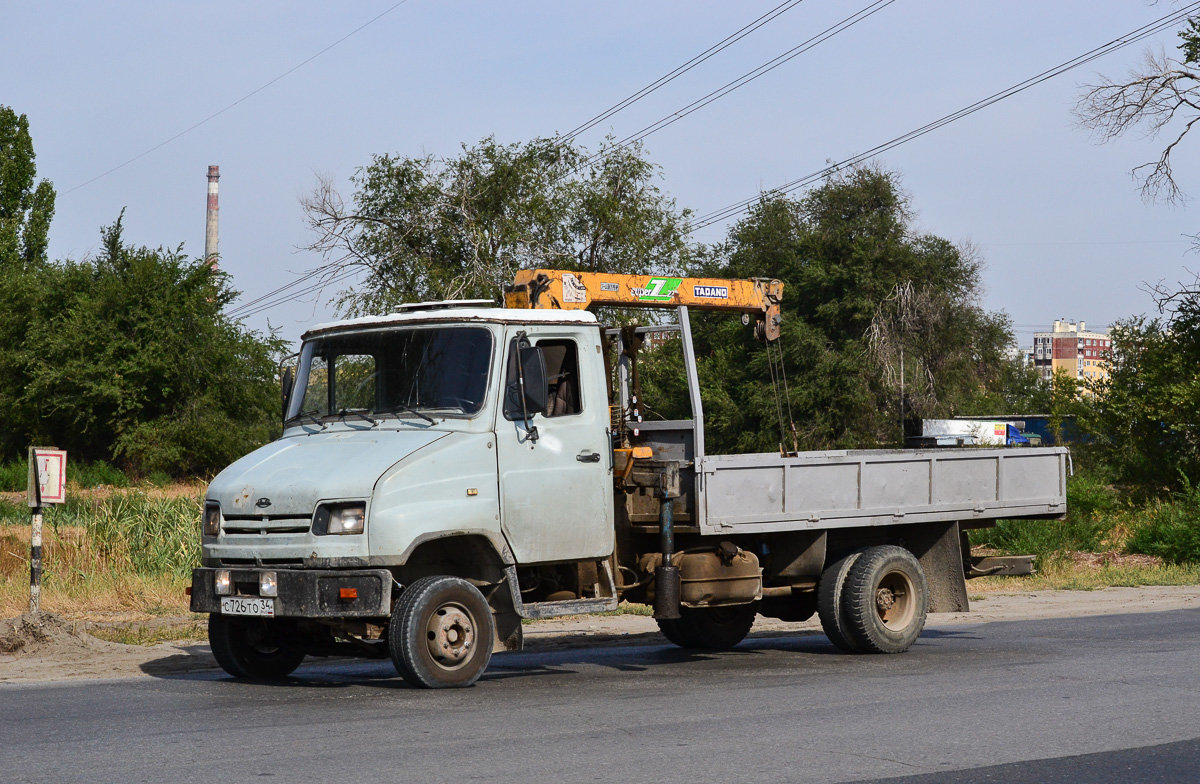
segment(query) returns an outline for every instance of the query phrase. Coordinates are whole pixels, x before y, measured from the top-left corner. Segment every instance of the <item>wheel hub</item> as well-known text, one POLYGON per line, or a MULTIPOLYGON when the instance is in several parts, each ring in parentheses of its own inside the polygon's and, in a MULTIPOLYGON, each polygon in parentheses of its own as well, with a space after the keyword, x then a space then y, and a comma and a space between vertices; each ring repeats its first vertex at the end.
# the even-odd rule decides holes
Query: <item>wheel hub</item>
POLYGON ((878 609, 881 613, 885 613, 893 607, 896 601, 896 596, 890 588, 882 587, 876 591, 876 604, 878 609))
POLYGON ((875 591, 875 606, 880 619, 887 628, 896 631, 906 628, 916 615, 916 604, 913 598, 915 589, 909 577, 901 571, 895 571, 884 575, 875 591))
POLYGON ((434 660, 446 665, 452 666, 461 663, 466 659, 474 645, 475 639, 475 629, 470 617, 464 609, 455 605, 449 605, 438 608, 431 616, 427 629, 427 640, 429 651, 434 660))

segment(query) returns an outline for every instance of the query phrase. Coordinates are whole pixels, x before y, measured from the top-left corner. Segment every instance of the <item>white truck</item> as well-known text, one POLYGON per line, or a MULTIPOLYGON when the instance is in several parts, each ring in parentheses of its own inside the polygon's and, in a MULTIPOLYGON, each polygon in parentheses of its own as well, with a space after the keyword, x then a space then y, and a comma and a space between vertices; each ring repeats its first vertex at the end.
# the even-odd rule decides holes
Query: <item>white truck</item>
POLYGON ((926 613, 968 610, 964 576, 972 570, 964 529, 992 525, 998 518, 1061 518, 1065 513, 1065 448, 886 450, 714 455, 705 451, 703 411, 690 331, 688 307, 739 312, 767 340, 778 338, 781 283, 594 274, 539 270, 519 275, 500 309, 478 301, 416 304, 392 314, 321 325, 304 334, 295 373, 285 373, 283 436, 225 468, 209 485, 202 520, 203 564, 193 572, 191 609, 208 615, 213 654, 224 670, 237 677, 283 679, 307 656, 354 655, 391 659, 402 678, 421 688, 468 686, 480 678, 494 651, 521 647, 521 619, 610 611, 623 599, 650 604, 668 640, 688 648, 728 648, 743 640, 757 614, 799 622, 817 613, 832 644, 852 653, 897 653, 909 649, 923 628, 926 613), (645 421, 637 395, 639 329, 605 330, 590 309, 598 304, 664 307, 676 310, 693 417, 677 421, 645 421))

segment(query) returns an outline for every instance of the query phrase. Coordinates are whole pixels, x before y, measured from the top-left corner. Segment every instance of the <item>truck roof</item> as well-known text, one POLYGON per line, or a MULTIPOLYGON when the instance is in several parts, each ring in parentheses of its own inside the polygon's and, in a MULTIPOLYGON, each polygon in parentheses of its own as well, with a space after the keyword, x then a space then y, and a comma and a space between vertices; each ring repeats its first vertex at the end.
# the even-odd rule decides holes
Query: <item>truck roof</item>
POLYGON ((589 311, 546 309, 542 310, 475 307, 456 307, 451 303, 428 303, 432 306, 428 308, 417 306, 410 310, 384 315, 376 315, 319 324, 302 334, 302 339, 308 339, 322 333, 352 329, 393 326, 411 323, 462 322, 535 323, 598 324, 596 316, 589 311))

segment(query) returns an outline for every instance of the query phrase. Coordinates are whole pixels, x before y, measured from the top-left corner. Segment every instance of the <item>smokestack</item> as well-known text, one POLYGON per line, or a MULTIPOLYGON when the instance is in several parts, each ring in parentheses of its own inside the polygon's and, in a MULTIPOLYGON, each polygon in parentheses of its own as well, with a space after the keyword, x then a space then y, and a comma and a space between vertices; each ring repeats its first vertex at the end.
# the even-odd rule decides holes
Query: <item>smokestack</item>
POLYGON ((207 215, 205 251, 205 262, 215 270, 218 264, 218 192, 219 166, 215 165, 208 166, 207 215))

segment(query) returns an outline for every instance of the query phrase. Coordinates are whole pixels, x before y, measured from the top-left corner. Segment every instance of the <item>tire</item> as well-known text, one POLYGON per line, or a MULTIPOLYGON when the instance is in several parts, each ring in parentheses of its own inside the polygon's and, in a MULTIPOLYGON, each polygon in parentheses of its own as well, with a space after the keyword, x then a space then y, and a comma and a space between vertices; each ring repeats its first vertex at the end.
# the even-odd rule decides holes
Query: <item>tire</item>
POLYGON ((669 641, 683 648, 706 650, 723 650, 733 648, 747 636, 757 614, 756 604, 745 604, 703 608, 680 607, 681 618, 675 619, 658 619, 658 626, 669 641))
POLYGON ((846 652, 858 652, 846 633, 842 610, 842 598, 847 574, 863 552, 861 550, 850 553, 825 569, 820 578, 817 595, 817 610, 823 631, 834 646, 846 652))
POLYGON ((218 663, 227 673, 235 677, 265 680, 278 680, 287 677, 300 665, 305 656, 304 651, 295 649, 279 639, 278 630, 279 621, 261 619, 237 618, 211 613, 208 625, 208 634, 212 652, 218 663))
POLYGON ((891 654, 904 652, 913 645, 924 627, 928 605, 928 589, 924 574, 916 558, 908 550, 895 546, 877 546, 864 551, 850 568, 842 592, 842 622, 848 639, 857 652, 891 654))
POLYGON ((388 649, 398 673, 411 685, 422 688, 449 688, 470 686, 478 680, 490 661, 495 633, 491 609, 477 588, 465 580, 447 576, 432 576, 419 579, 405 589, 395 607, 388 628, 388 649))

